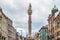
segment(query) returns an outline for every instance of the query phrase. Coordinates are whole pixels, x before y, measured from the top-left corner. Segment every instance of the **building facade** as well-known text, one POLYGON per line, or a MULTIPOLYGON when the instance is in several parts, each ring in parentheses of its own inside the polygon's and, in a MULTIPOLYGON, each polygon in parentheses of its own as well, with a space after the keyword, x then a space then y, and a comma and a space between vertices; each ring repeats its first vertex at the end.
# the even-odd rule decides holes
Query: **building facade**
POLYGON ((8 18, 7 17, 8 29, 8 40, 16 40, 16 30, 12 25, 12 21, 8 18))
POLYGON ((56 12, 58 13, 54 20, 55 20, 55 38, 54 36, 55 39, 53 40, 60 40, 60 11, 56 12))
POLYGON ((0 39, 3 40, 8 40, 8 29, 7 26, 8 28, 7 23, 6 16, 3 14, 2 9, 1 7, 0 9, 0 39))
POLYGON ((55 20, 55 15, 58 10, 58 9, 54 4, 54 6, 51 11, 51 15, 50 13, 48 19, 49 28, 48 26, 49 34, 49 38, 48 36, 49 40, 55 40, 54 36, 55 38, 55 22, 54 18, 55 20))
POLYGON ((40 40, 40 33, 38 32, 35 33, 35 38, 33 39, 37 40, 40 40))
POLYGON ((22 40, 22 35, 21 37, 17 31, 16 33, 16 40, 22 40))
POLYGON ((24 40, 24 36, 20 35, 17 31, 16 36, 16 40, 24 40))
POLYGON ((0 39, 3 40, 16 40, 16 30, 12 25, 12 21, 6 16, 5 15, 2 10, 2 8, 0 8, 0 39))
POLYGON ((45 26, 44 26, 39 30, 40 34, 40 40, 48 40, 48 25, 47 25, 45 26))

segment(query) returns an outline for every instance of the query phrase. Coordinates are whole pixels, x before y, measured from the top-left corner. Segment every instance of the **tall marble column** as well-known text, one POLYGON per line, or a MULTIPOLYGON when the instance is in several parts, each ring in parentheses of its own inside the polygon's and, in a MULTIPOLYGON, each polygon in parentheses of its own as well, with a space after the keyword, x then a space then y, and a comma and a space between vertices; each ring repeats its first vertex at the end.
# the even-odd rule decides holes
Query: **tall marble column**
POLYGON ((30 8, 32 8, 31 4, 29 4, 28 13, 29 17, 28 18, 28 28, 29 32, 28 30, 29 35, 31 35, 31 31, 32 31, 31 25, 32 21, 31 21, 32 9, 30 8))

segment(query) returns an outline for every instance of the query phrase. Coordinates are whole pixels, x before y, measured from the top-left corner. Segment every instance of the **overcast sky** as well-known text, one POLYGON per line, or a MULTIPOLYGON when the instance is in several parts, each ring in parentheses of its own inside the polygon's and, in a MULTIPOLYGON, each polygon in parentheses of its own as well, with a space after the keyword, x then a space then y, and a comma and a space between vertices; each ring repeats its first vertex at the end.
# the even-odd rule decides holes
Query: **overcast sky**
POLYGON ((48 16, 51 12, 51 8, 52 9, 54 4, 60 9, 59 6, 60 8, 60 1, 58 0, 54 0, 54 3, 53 1, 53 0, 0 0, 0 6, 2 7, 4 14, 10 18, 13 22, 13 25, 18 32, 21 33, 20 29, 21 31, 22 29, 23 35, 24 36, 26 36, 26 32, 28 31, 28 12, 27 14, 28 7, 30 2, 32 6, 32 31, 35 32, 39 31, 40 28, 48 23, 47 21, 48 17, 48 16))

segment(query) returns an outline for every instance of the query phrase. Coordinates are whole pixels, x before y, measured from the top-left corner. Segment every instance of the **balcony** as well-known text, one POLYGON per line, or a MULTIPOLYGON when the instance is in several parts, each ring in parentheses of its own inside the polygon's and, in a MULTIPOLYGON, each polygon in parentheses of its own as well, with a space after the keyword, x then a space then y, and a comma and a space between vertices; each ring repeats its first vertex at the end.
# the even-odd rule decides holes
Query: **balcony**
POLYGON ((50 39, 55 37, 53 36, 55 35, 51 35, 47 37, 50 39))

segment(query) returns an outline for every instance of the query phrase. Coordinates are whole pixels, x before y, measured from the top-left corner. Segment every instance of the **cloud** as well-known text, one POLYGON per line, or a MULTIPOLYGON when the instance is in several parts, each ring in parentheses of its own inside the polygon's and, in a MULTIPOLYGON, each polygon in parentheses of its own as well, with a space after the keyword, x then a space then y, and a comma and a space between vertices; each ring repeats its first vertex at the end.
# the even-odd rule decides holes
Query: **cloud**
MULTIPOLYGON (((51 12, 51 10, 53 6, 53 0, 0 0, 0 5, 3 9, 4 14, 10 18, 13 22, 13 26, 18 30, 16 31, 20 32, 20 30, 23 30, 23 35, 26 36, 26 32, 28 31, 28 14, 27 12, 28 8, 30 2, 32 6, 32 29, 34 32, 39 31, 39 30, 42 26, 47 24, 48 14, 52 13, 51 12), (36 28, 37 28, 37 29, 36 30, 36 28)), ((55 0, 56 1, 54 1, 56 5, 57 3, 57 7, 60 8, 59 0, 55 0)))

